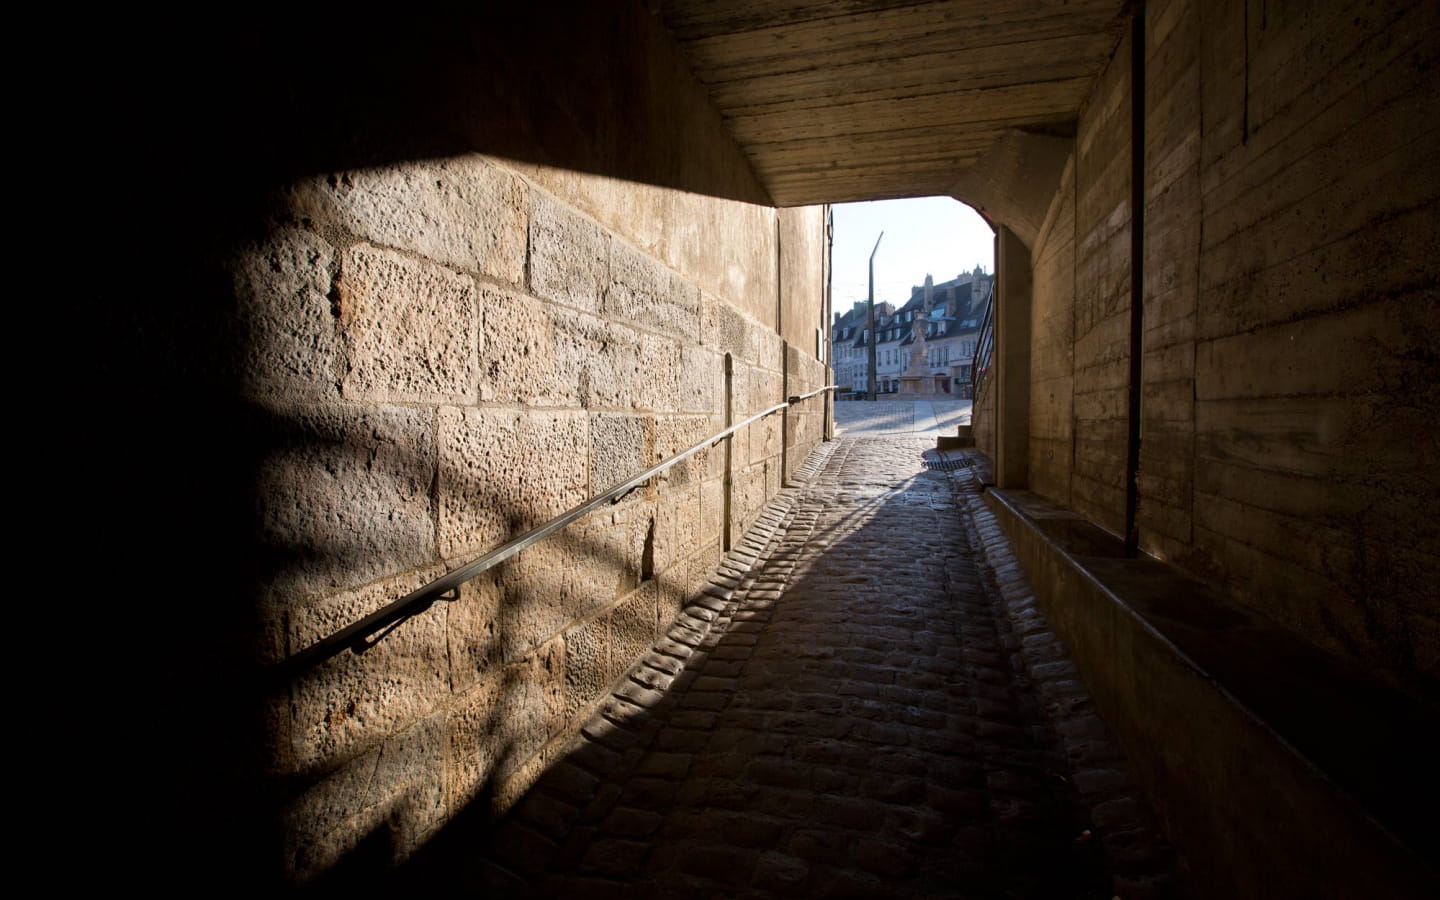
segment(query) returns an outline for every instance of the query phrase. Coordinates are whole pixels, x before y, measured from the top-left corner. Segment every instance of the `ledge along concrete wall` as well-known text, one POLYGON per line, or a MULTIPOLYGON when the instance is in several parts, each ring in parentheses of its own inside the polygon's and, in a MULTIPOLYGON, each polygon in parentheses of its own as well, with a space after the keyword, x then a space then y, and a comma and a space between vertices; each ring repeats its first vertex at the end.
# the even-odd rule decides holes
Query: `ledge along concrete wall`
MULTIPOLYGON (((1141 296, 1136 528, 1143 559, 1163 561, 1205 587, 1196 604, 1223 598, 1323 654, 1338 675, 1380 682, 1435 714, 1440 695, 1440 539, 1439 373, 1434 348, 1440 344, 1440 168, 1440 47, 1434 39, 1440 8, 1419 2, 1286 4, 1152 0, 1143 6, 1142 65, 1132 59, 1135 36, 1126 34, 1080 112, 1072 152, 1031 246, 1028 489, 1082 524, 1124 538, 1126 527, 1132 296, 1141 296), (1141 283, 1133 284, 1137 227, 1141 283)), ((1098 695, 1129 696, 1110 705, 1118 733, 1144 734, 1147 660, 1112 645, 1168 646, 1130 635, 1132 615, 1115 617, 1119 632, 1094 641, 1093 620, 1068 637, 1098 695)), ((1261 892, 1304 870, 1304 816, 1279 815, 1295 834, 1283 867, 1252 856, 1223 814, 1193 828, 1191 846, 1233 856, 1191 862, 1255 876, 1216 890, 1261 892)), ((1056 575, 1044 560, 1065 542, 1017 535, 1027 546, 1037 585, 1080 603, 1074 587, 1092 576, 1056 575)), ((1209 802, 1233 814, 1238 800, 1215 777, 1213 792, 1170 792, 1172 825, 1186 818, 1182 805, 1209 802)), ((976 442, 993 454, 1005 398, 992 391, 975 409, 976 442)), ((1199 762, 1179 767, 1169 786, 1216 774, 1199 762)), ((1294 655, 1275 654, 1276 683, 1296 683, 1279 672, 1294 655)), ((1416 792, 1434 792, 1428 772, 1416 771, 1416 792)), ((1237 725, 1228 752, 1247 753, 1237 725)), ((1167 754, 1161 740, 1131 754, 1167 754)))
MULTIPOLYGON (((595 702, 653 642, 711 571, 727 538, 738 538, 821 437, 827 395, 741 430, 730 447, 705 450, 624 499, 574 524, 380 635, 364 653, 345 652, 277 687, 256 674, 411 590, 725 427, 727 358, 734 420, 823 385, 825 220, 822 208, 774 209, 661 25, 639 4, 595 4, 557 16, 453 10, 439 19, 292 18, 281 31, 243 22, 187 65, 197 102, 159 70, 137 95, 157 103, 158 120, 193 124, 164 158, 133 167, 135 221, 111 249, 116 280, 102 289, 114 336, 105 357, 127 387, 100 385, 101 410, 137 442, 117 452, 133 479, 112 489, 115 508, 152 508, 159 520, 184 524, 162 543, 179 590, 157 590, 133 650, 148 666, 139 695, 172 716, 162 753, 135 751, 136 800, 178 826, 165 874, 180 881, 228 870, 262 887, 352 878, 399 864, 464 810, 504 810, 534 779, 595 702), (344 65, 288 52, 291 37, 313 33, 346 50, 344 65), (158 234, 170 234, 164 278, 142 267, 158 234)), ((138 533, 117 540, 116 557, 143 560, 154 536, 138 533)))

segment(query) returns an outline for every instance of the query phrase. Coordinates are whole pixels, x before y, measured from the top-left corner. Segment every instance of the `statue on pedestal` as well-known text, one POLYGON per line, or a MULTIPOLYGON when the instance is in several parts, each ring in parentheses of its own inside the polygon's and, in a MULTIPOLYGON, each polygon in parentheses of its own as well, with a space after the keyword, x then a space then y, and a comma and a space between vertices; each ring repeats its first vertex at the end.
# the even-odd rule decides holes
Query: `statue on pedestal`
POLYGON ((930 320, 933 304, 933 277, 927 273, 924 285, 923 303, 922 312, 916 313, 912 325, 912 346, 907 374, 914 375, 928 374, 929 369, 925 336, 926 327, 930 320))
POLYGON ((927 273, 924 288, 924 299, 922 309, 912 314, 912 344, 906 372, 900 379, 901 392, 907 394, 928 394, 933 392, 930 379, 925 336, 926 327, 929 322, 933 303, 933 277, 927 273))

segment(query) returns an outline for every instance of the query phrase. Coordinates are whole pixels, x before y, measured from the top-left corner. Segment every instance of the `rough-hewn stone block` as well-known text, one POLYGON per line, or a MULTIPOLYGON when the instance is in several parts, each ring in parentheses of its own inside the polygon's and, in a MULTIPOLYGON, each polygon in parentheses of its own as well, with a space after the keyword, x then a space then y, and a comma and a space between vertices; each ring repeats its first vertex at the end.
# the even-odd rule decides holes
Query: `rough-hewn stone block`
POLYGON ((655 572, 663 572, 683 560, 697 545, 701 531, 700 497, 702 492, 699 483, 682 487, 674 486, 662 496, 657 504, 657 513, 653 559, 655 572))
POLYGON ((717 567, 725 556, 719 539, 712 541, 701 547, 700 551, 691 558, 692 567, 691 574, 692 578, 691 589, 687 594, 687 600, 699 594, 711 581, 715 574, 717 567))
POLYGON ((561 334, 553 315, 553 307, 532 298, 496 289, 481 287, 480 302, 486 326, 486 337, 480 353, 479 377, 479 400, 542 406, 579 406, 584 400, 580 376, 584 370, 560 363, 562 356, 573 361, 574 353, 566 354, 567 342, 583 341, 583 335, 561 334))
POLYGON ((682 560, 673 567, 661 573, 656 597, 657 635, 664 635, 679 616, 684 604, 686 588, 685 582, 688 577, 688 563, 682 560))
POLYGON ((491 671, 457 696, 447 715, 446 803, 451 815, 456 814, 484 792, 485 786, 493 779, 499 758, 507 751, 502 741, 502 728, 498 718, 497 699, 500 693, 502 677, 498 671, 491 671))
POLYGON ((598 312, 609 280, 610 236, 593 223, 550 198, 537 193, 532 198, 530 221, 530 289, 536 296, 587 311, 598 312))
POLYGON ((285 810, 288 868, 296 882, 310 881, 356 849, 367 836, 377 832, 386 833, 387 839, 369 846, 382 848, 386 858, 367 860, 378 868, 397 865, 415 851, 438 823, 445 810, 444 768, 446 755, 445 715, 431 716, 324 779, 294 799, 285 810))
POLYGON ((757 369, 751 370, 751 394, 752 412, 757 413, 764 409, 785 401, 783 377, 777 369, 757 369))
MULTIPOLYGON (((296 677, 291 688, 290 772, 301 774, 335 767, 427 715, 444 700, 450 686, 446 631, 446 606, 442 604, 400 622, 377 637, 363 654, 346 650, 296 677)), ((387 581, 293 609, 290 616, 292 653, 310 646, 404 595, 439 574, 439 568, 387 581)))
POLYGON ((682 360, 680 366, 677 410, 686 412, 705 413, 720 409, 723 399, 720 395, 724 377, 722 356, 698 347, 686 344, 681 347, 682 360))
POLYGON ((567 566, 584 565, 586 561, 575 557, 571 549, 547 539, 526 549, 503 564, 498 571, 499 596, 497 612, 500 651, 505 662, 510 663, 530 654, 561 631, 570 619, 566 608, 567 566))
POLYGON ((385 402, 472 402, 476 395, 481 340, 479 294, 472 278, 380 248, 360 244, 346 252, 337 288, 341 312, 340 324, 349 356, 349 369, 341 385, 346 398, 385 402))
MULTIPOLYGON (((491 676, 503 658, 502 640, 506 637, 499 614, 502 588, 499 583, 500 572, 494 568, 461 586, 458 599, 447 603, 446 620, 450 658, 450 673, 451 689, 458 693, 491 676)), ((469 562, 470 557, 447 561, 447 570, 469 562)))
POLYGON ((753 345, 753 359, 758 365, 775 372, 778 380, 778 373, 783 364, 784 340, 770 328, 757 327, 750 329, 753 345))
POLYGON ((656 637, 656 598, 657 584, 652 578, 617 603, 610 614, 610 641, 608 669, 609 681, 613 681, 628 671, 651 646, 656 637))
POLYGON ((370 241, 410 251, 452 267, 472 271, 516 285, 524 273, 528 191, 516 176, 475 156, 459 156, 437 161, 411 161, 383 168, 349 171, 306 182, 298 191, 297 203, 301 210, 335 221, 339 226, 370 241))
POLYGON ((589 426, 591 442, 589 450, 590 481, 593 491, 600 492, 621 483, 646 470, 651 465, 654 423, 649 417, 609 414, 593 414, 589 426))
POLYGON ((525 412, 496 409, 445 409, 440 412, 440 444, 443 461, 439 481, 439 537, 445 556, 490 549, 583 501, 588 494, 587 468, 574 462, 589 455, 588 421, 584 413, 534 410, 525 412))
POLYGON ((725 491, 723 482, 719 478, 707 480, 703 485, 700 510, 702 539, 708 542, 718 539, 721 535, 723 528, 725 491))
POLYGON ((734 482, 735 495, 732 499, 732 524, 737 531, 732 536, 732 546, 748 528, 766 501, 766 463, 751 466, 737 473, 734 482))
POLYGON ((681 337, 688 344, 699 340, 701 327, 701 310, 700 289, 679 275, 671 273, 666 301, 655 313, 656 321, 663 330, 681 337))
POLYGON ((607 316, 629 321, 643 328, 686 339, 694 340, 699 338, 700 304, 699 290, 653 258, 619 241, 611 241, 610 282, 603 305, 607 316))
POLYGON ((512 779, 531 763, 553 732, 552 703, 556 701, 550 680, 551 668, 536 658, 505 667, 494 719, 499 725, 499 733, 504 751, 497 761, 495 772, 497 780, 502 782, 512 779))
POLYGON ((300 406, 275 408, 256 431, 272 449, 256 476, 256 496, 264 499, 260 512, 260 541, 268 550, 273 574, 270 586, 275 601, 288 606, 297 594, 311 594, 351 587, 433 561, 435 546, 429 492, 435 471, 434 413, 428 410, 385 407, 300 406))
POLYGON ((336 395, 340 345, 329 295, 336 252, 327 242, 310 232, 292 228, 277 228, 262 242, 244 249, 231 264, 238 307, 241 377, 249 391, 288 397, 336 395))
POLYGON ((645 375, 640 358, 640 336, 627 326, 607 323, 600 319, 567 310, 552 310, 556 331, 555 362, 561 371, 578 380, 579 391, 583 406, 600 409, 629 409, 636 405, 636 382, 645 375))
POLYGON ((751 359, 750 350, 749 323, 741 313, 723 299, 707 293, 702 295, 702 344, 715 350, 722 355, 728 353, 735 357, 751 359))
POLYGON ((597 615, 613 602, 622 586, 633 580, 628 526, 630 510, 636 505, 632 500, 619 506, 596 512, 562 532, 563 557, 555 560, 555 567, 564 574, 559 600, 569 620, 579 620, 597 615))
MULTIPOLYGON (((655 423, 655 435, 654 458, 657 463, 687 449, 712 434, 708 417, 693 416, 670 416, 657 419, 655 423)), ((710 455, 718 451, 707 447, 698 451, 666 472, 661 478, 659 485, 664 491, 693 483, 703 477, 710 464, 710 455)))
POLYGON ((782 445, 781 440, 784 410, 773 414, 751 425, 750 462, 756 462, 776 458, 780 455, 782 445))
POLYGON ((567 716, 572 719, 602 695, 612 681, 607 675, 609 663, 609 622, 605 616, 583 621, 565 632, 565 672, 563 686, 563 708, 567 716))
POLYGON ((672 339, 639 331, 636 335, 638 342, 637 368, 633 377, 633 405, 640 408, 665 412, 680 409, 679 389, 680 381, 683 376, 681 345, 672 339))

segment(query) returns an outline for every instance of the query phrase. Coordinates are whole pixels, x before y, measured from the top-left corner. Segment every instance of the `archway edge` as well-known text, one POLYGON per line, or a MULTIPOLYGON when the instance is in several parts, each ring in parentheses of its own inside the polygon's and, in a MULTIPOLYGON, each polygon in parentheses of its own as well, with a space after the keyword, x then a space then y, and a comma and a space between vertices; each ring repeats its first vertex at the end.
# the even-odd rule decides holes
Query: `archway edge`
POLYGON ((975 164, 965 170, 949 190, 950 196, 976 209, 994 229, 998 223, 1005 225, 1029 248, 1033 248, 1074 147, 1074 138, 1012 129, 997 140, 975 164))

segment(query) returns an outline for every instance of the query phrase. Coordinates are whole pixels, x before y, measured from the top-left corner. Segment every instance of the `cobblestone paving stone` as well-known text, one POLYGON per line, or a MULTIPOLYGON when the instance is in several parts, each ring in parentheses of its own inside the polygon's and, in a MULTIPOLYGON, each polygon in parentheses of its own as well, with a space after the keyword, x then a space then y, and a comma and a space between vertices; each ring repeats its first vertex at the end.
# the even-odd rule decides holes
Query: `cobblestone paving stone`
POLYGON ((931 438, 850 436, 821 447, 721 567, 711 587, 617 688, 565 754, 495 832, 487 849, 469 864, 468 885, 477 896, 609 897, 1188 898, 1172 854, 1156 832, 1058 639, 1050 632, 998 527, 965 469, 966 450, 937 455, 931 438))

